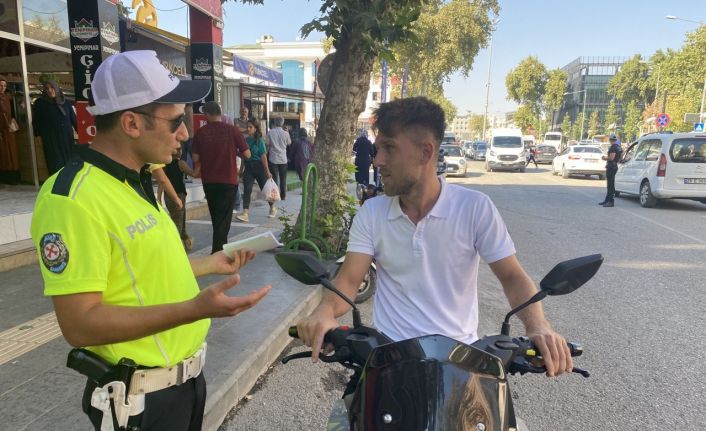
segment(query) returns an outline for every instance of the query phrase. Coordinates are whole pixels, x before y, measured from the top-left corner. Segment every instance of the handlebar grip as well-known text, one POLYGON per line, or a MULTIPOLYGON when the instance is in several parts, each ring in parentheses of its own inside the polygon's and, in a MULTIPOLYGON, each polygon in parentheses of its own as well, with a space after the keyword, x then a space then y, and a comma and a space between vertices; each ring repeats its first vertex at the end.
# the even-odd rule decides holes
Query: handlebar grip
POLYGON ((288 330, 288 335, 293 338, 299 338, 297 326, 290 326, 288 330))

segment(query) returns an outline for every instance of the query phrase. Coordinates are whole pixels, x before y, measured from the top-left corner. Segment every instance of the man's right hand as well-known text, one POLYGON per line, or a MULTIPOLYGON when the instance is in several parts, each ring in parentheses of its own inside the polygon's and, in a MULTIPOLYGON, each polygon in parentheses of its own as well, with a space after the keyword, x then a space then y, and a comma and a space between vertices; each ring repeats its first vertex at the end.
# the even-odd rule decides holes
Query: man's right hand
POLYGON ((326 333, 333 329, 337 328, 339 324, 334 315, 333 309, 329 307, 320 305, 312 314, 303 320, 297 323, 297 328, 299 337, 305 345, 309 346, 312 350, 312 363, 316 363, 323 348, 323 340, 326 333))
POLYGON ((262 298, 268 294, 271 289, 272 285, 266 285, 243 296, 227 296, 225 292, 240 282, 240 278, 239 274, 235 274, 219 282, 211 285, 201 291, 193 300, 197 310, 197 314, 201 318, 212 317, 223 317, 234 316, 255 306, 262 298))

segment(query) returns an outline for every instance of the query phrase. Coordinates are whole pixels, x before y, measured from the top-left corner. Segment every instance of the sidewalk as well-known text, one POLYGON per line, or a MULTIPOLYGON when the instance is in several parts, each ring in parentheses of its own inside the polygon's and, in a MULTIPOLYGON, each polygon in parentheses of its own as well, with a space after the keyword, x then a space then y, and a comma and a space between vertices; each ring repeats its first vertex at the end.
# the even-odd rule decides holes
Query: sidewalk
MULTIPOLYGON (((85 377, 65 367, 66 357, 70 347, 60 335, 52 309, 51 300, 43 296, 41 276, 37 265, 33 264, 1 273, 3 281, 0 291, 0 425, 6 430, 89 429, 89 422, 81 410, 80 403, 85 377)), ((241 273, 241 283, 231 290, 234 295, 242 294, 266 284, 272 284, 273 288, 269 295, 253 309, 232 318, 213 319, 208 338, 208 357, 204 372, 208 385, 204 430, 216 430, 232 407, 245 395, 290 341, 287 332, 287 327, 309 313, 318 302, 320 295, 319 287, 303 286, 289 277, 275 264, 273 252, 265 252, 258 255, 241 273)), ((267 218, 268 207, 264 201, 254 201, 251 206, 249 224, 233 223, 231 241, 245 238, 270 230, 278 231, 282 228, 280 220, 267 218)), ((201 236, 192 255, 208 254, 210 250, 210 230, 205 228, 208 217, 207 212, 205 217, 191 225, 201 236)), ((298 214, 301 202, 301 190, 291 190, 278 206, 289 213, 298 214)), ((223 276, 209 276, 198 279, 202 287, 220 280, 223 276)))

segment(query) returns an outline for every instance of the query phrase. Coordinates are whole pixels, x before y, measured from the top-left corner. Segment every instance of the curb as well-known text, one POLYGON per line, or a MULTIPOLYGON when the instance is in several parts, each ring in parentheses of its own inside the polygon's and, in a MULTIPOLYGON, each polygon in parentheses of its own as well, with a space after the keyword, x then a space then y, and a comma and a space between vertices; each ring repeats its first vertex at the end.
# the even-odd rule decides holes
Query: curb
POLYGON ((310 291, 302 301, 289 313, 278 320, 282 323, 277 326, 256 350, 250 354, 248 360, 239 364, 234 364, 230 376, 219 389, 208 396, 206 402, 203 426, 203 431, 217 431, 227 415, 251 389, 292 340, 288 335, 287 331, 291 323, 309 315, 318 304, 322 294, 320 286, 310 291))

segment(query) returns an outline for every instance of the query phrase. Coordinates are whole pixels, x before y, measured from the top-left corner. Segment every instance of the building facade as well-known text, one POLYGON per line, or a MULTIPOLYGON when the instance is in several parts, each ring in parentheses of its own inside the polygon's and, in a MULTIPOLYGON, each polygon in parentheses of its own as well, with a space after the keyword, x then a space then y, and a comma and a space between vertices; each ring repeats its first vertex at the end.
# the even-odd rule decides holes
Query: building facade
MULTIPOLYGON (((272 36, 264 35, 253 44, 228 46, 224 48, 225 52, 275 71, 282 74, 282 83, 280 84, 251 73, 246 73, 227 67, 223 75, 228 79, 236 79, 250 84, 263 85, 307 92, 317 91, 317 75, 319 64, 327 55, 323 42, 296 41, 292 42, 276 42, 272 36)), ((304 127, 314 131, 320 114, 321 103, 313 100, 300 100, 284 97, 276 97, 266 102, 266 110, 272 115, 285 113, 290 116, 294 113, 300 114, 304 127)), ((387 97, 383 99, 382 90, 382 80, 380 76, 371 76, 370 86, 366 99, 366 109, 359 115, 358 128, 368 128, 372 121, 372 113, 384 99, 389 100, 389 84, 387 88, 387 97)))
MULTIPOLYGON (((585 110, 584 139, 588 130, 588 121, 592 113, 597 111, 599 115, 599 122, 604 127, 609 125, 603 124, 606 112, 611 99, 607 91, 608 83, 619 70, 628 57, 580 57, 561 68, 568 75, 567 90, 563 104, 555 120, 555 124, 561 123, 565 115, 568 115, 572 124, 577 121, 581 122, 581 113, 585 110)), ((623 118, 623 110, 620 101, 616 100, 616 107, 619 118, 623 118)))

